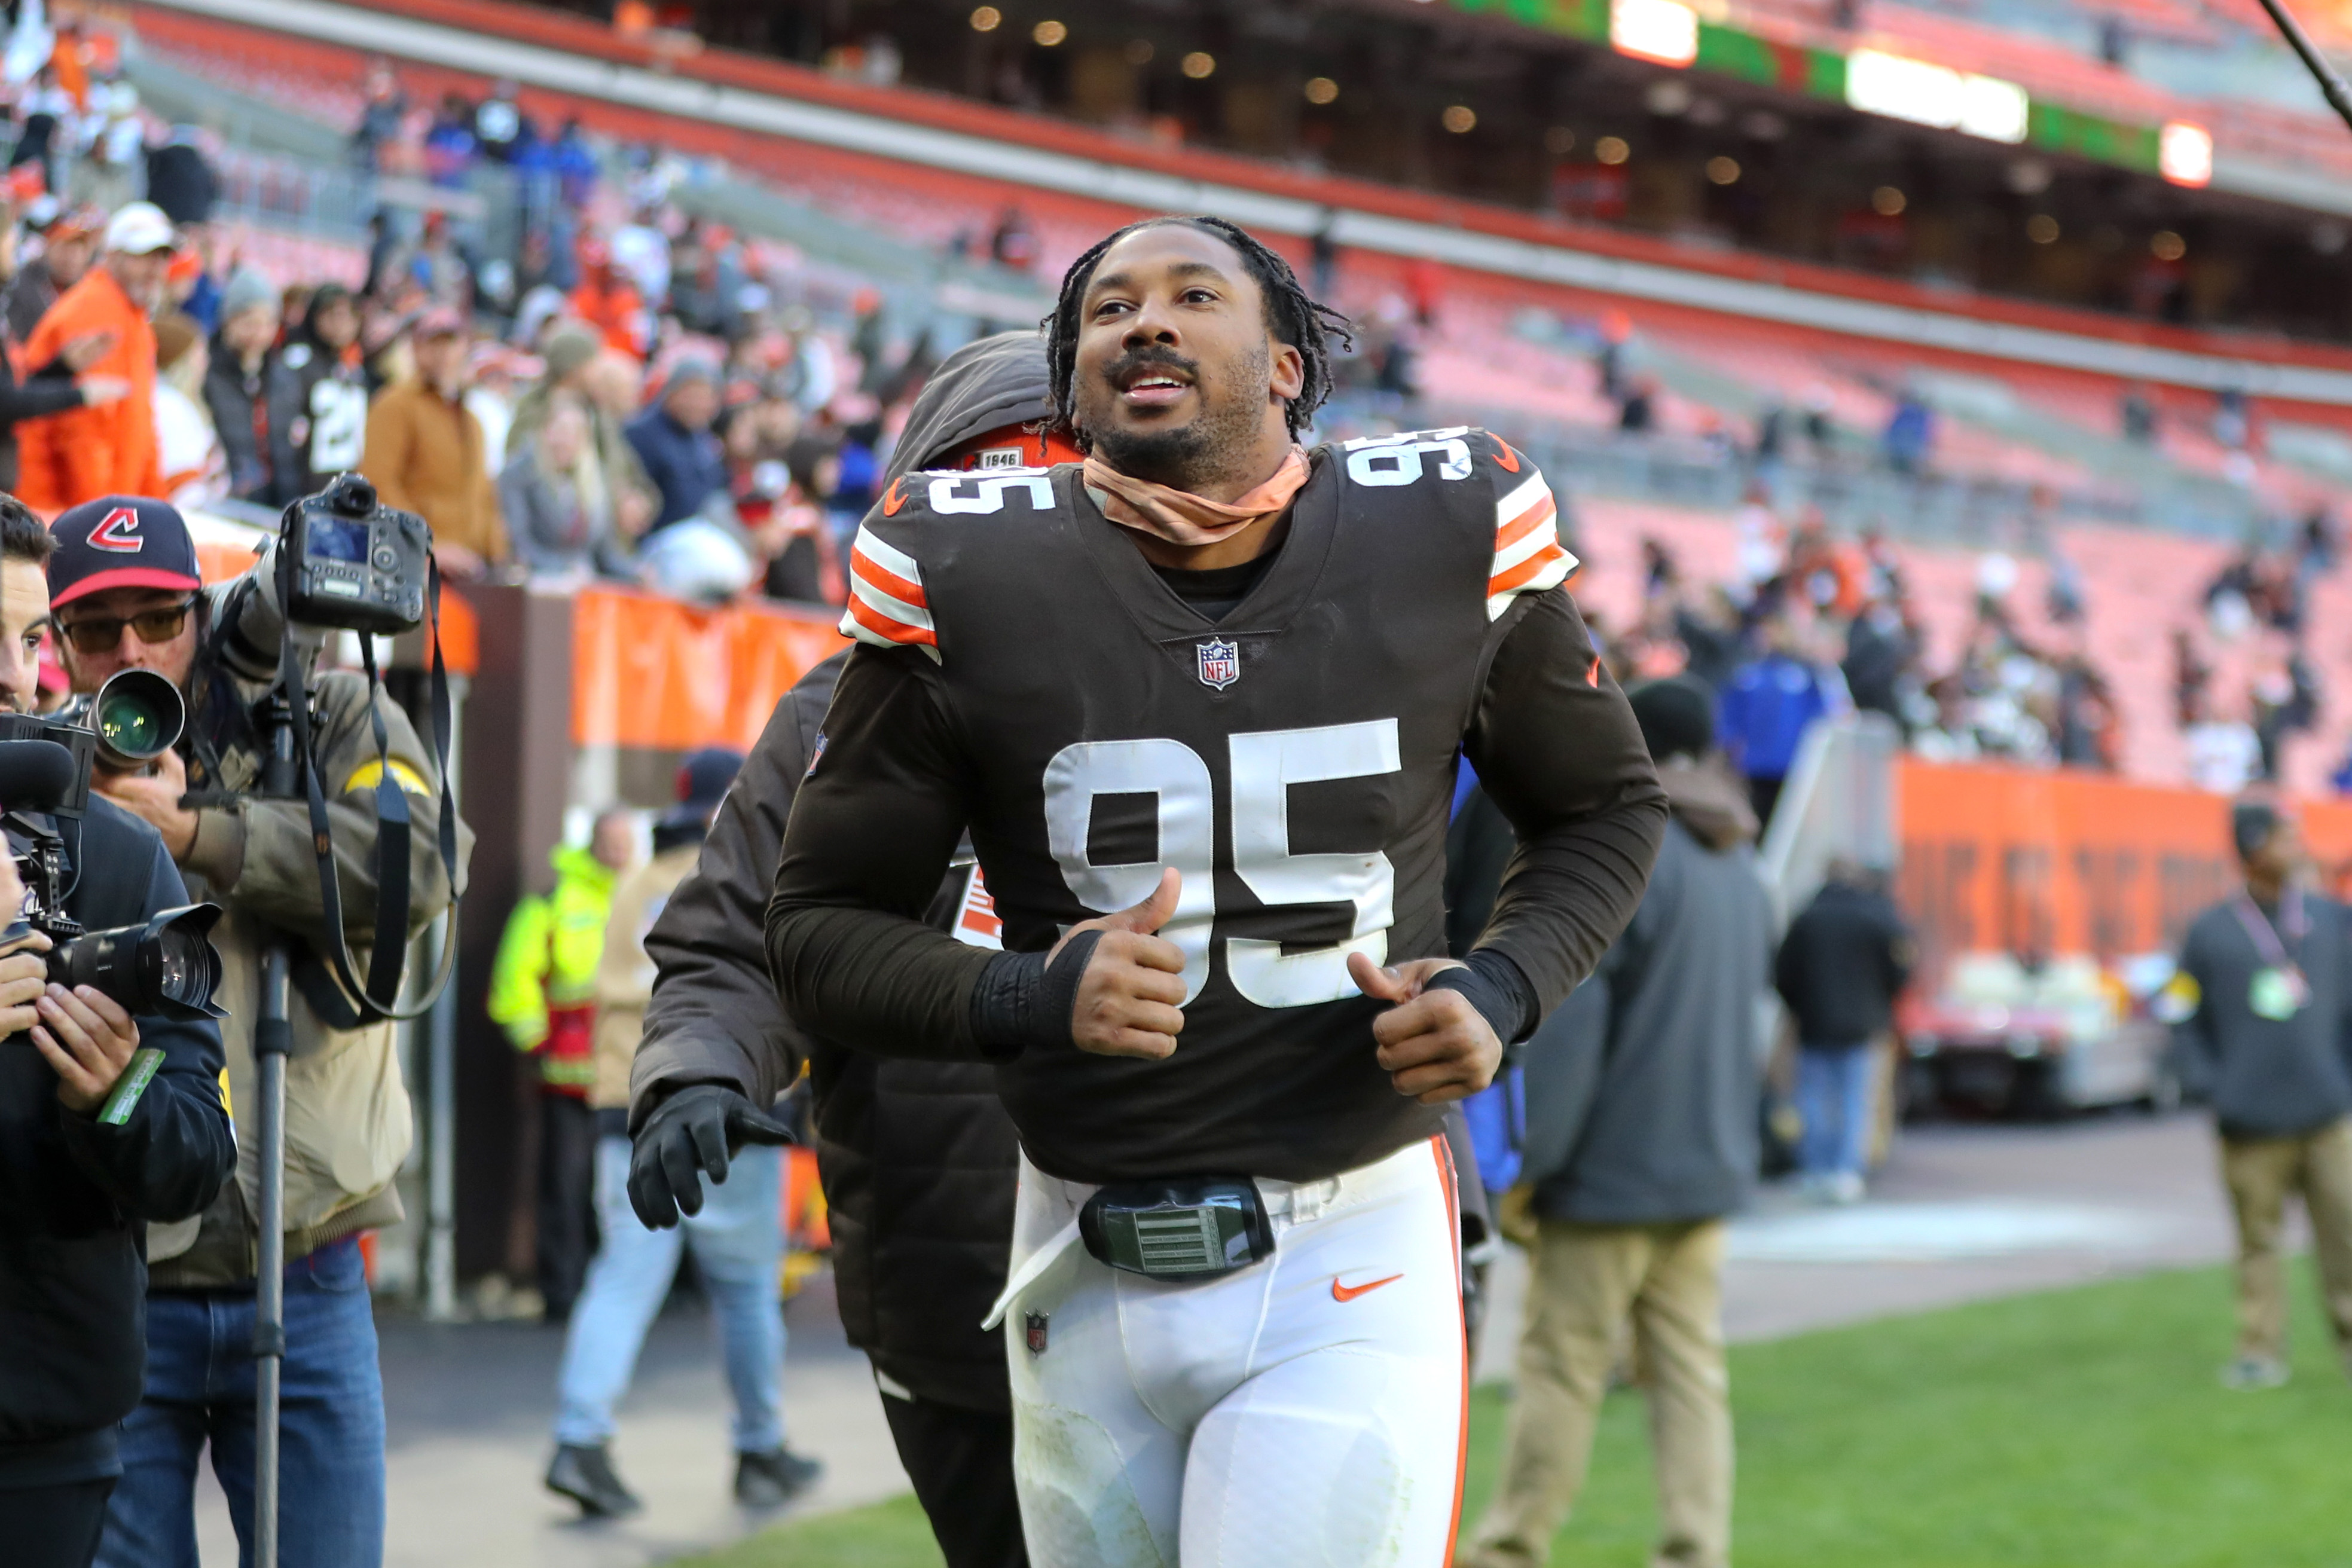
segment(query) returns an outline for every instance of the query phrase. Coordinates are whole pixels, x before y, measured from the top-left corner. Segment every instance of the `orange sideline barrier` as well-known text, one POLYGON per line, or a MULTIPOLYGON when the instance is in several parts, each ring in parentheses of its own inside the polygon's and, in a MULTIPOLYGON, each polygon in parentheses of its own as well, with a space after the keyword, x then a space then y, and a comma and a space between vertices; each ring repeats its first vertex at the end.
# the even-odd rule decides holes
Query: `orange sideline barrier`
POLYGON ((777 700, 805 671, 846 644, 831 613, 761 605, 705 611, 669 600, 623 590, 595 589, 581 591, 572 603, 572 729, 574 744, 676 750, 721 744, 746 750, 756 740, 777 700))
MULTIPOLYGON (((2236 885, 2227 798, 2194 789, 2138 784, 2097 775, 1932 764, 1906 758, 1898 764, 1903 856, 1897 896, 1922 939, 1924 967, 1932 976, 1955 953, 1992 949, 2046 955, 2085 953, 2105 960, 2171 948, 2194 915, 2236 885)), ((2297 804, 2306 838, 2332 883, 2337 868, 2352 858, 2352 803, 2305 800, 2297 804)))

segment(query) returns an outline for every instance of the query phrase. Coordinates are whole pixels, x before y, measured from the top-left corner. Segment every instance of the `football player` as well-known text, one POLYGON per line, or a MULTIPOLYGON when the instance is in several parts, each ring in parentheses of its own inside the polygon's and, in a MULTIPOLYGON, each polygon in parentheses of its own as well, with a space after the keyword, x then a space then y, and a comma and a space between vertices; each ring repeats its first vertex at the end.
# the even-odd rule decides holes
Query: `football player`
POLYGON ((1505 1053, 1588 972, 1638 904, 1666 810, 1637 727, 1570 602, 1549 490, 1528 458, 1486 432, 1454 427, 1303 450, 1296 440, 1329 388, 1326 336, 1345 324, 1306 296, 1282 258, 1221 219, 1164 217, 1121 229, 1074 263, 1045 329, 1055 411, 1085 463, 901 477, 857 535, 846 631, 856 638, 792 817, 766 925, 771 966, 794 1018, 860 1050, 992 1061, 1024 1149, 1011 1273, 1003 1297, 1024 1534, 1040 1568, 1442 1562, 1451 1550, 1463 1464, 1466 1385, 1454 1187, 1439 1107, 1490 1082, 1505 1053), (1444 959, 1441 887, 1447 807, 1465 757, 1522 841, 1483 939, 1465 963, 1444 959), (1002 919, 1002 953, 962 945, 920 918, 967 830, 1002 919))

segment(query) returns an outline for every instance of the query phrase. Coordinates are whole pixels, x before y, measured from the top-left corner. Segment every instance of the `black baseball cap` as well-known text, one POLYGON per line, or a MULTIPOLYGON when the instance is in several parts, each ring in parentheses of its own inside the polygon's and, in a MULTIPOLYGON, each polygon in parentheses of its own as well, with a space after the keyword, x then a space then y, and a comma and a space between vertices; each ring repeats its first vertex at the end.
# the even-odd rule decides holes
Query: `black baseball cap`
POLYGON ((61 512, 51 527, 58 546, 47 569, 52 609, 58 608, 86 595, 116 588, 199 590, 204 583, 193 538, 181 514, 167 503, 154 498, 117 495, 83 503, 61 512))

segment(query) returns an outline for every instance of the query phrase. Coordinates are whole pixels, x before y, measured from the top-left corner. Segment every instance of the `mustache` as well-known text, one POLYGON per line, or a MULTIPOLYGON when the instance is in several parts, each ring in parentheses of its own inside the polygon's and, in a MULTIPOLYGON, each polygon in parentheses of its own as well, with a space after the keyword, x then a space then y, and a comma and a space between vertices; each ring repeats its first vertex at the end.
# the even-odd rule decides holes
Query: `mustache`
POLYGON ((1157 366, 1181 371, 1195 383, 1199 382, 1198 362, 1163 346, 1147 345, 1128 351, 1105 368, 1104 378, 1116 385, 1130 372, 1146 366, 1157 366))

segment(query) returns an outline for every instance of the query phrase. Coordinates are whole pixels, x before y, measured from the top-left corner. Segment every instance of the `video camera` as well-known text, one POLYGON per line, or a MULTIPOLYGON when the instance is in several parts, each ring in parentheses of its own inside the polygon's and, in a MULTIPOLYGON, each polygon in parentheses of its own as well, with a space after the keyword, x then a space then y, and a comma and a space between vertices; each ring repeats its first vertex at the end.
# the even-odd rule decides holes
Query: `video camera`
POLYGON ((74 821, 86 810, 92 760, 106 747, 98 732, 46 718, 0 714, 0 822, 26 894, 24 906, 0 931, 0 940, 14 939, 27 928, 41 931, 54 945, 46 957, 49 980, 63 986, 90 986, 133 1015, 194 1020, 226 1016, 212 1000, 222 978, 222 965, 208 938, 224 911, 208 902, 163 911, 142 925, 88 933, 64 908, 72 885, 68 879, 63 835, 33 817, 33 812, 74 821))

